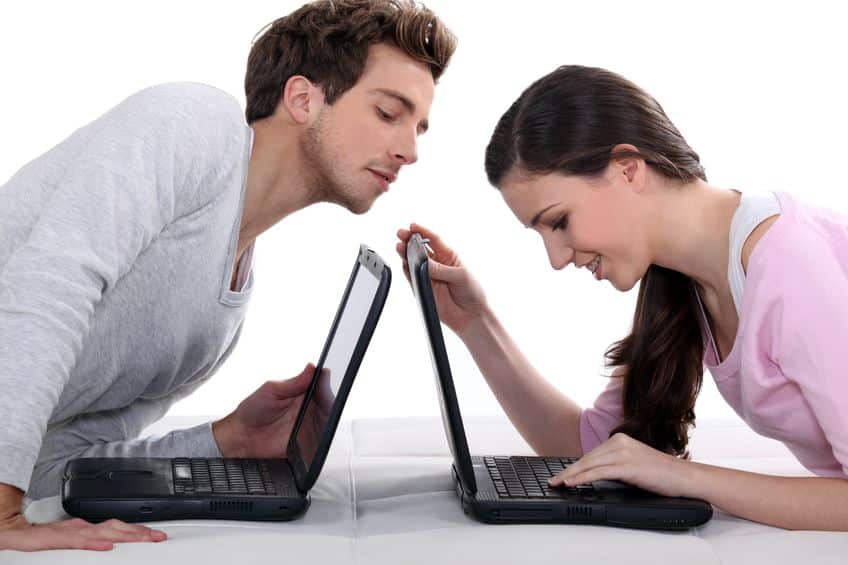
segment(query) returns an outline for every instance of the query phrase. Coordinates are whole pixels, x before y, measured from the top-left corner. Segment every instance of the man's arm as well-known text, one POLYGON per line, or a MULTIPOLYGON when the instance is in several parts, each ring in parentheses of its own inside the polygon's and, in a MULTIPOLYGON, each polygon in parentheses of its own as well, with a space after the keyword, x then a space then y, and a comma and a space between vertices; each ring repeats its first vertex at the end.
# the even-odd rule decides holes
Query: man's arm
POLYGON ((161 418, 168 410, 172 403, 197 386, 170 397, 138 400, 121 410, 89 413, 75 417, 61 426, 52 428, 44 435, 42 445, 26 495, 34 499, 60 495, 62 473, 68 460, 81 457, 176 457, 180 456, 221 457, 209 422, 189 428, 174 430, 166 434, 139 438, 142 430, 161 418))
MULTIPOLYGON (((284 456, 290 433, 304 394, 308 388, 315 367, 309 363, 299 375, 291 379, 267 382, 241 402, 231 414, 213 423, 204 423, 190 428, 175 430, 160 436, 137 438, 146 427, 163 416, 177 396, 148 400, 139 400, 122 410, 94 413, 78 416, 61 427, 52 429, 45 435, 42 450, 26 495, 34 499, 59 495, 64 468, 68 460, 81 457, 240 457, 272 458, 284 456)), ((181 390, 180 398, 190 392, 190 388, 181 390)))
POLYGON ((133 268, 139 256, 175 218, 195 211, 217 196, 209 186, 188 181, 219 173, 228 147, 244 141, 244 128, 240 113, 224 125, 219 106, 196 103, 195 88, 167 86, 146 90, 131 97, 41 157, 28 164, 0 190, 0 206, 28 219, 25 223, 0 227, 0 240, 17 242, 0 267, 0 385, 3 389, 0 403, 0 482, 27 489, 44 434, 83 348, 93 315, 106 294, 133 268))

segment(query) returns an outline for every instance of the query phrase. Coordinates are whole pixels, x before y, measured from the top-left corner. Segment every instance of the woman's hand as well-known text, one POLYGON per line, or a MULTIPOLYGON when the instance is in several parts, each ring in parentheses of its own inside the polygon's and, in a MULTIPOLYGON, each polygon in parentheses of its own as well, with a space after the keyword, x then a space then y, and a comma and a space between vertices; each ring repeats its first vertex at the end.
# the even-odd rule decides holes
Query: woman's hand
POLYGON ((427 240, 434 253, 430 256, 428 269, 432 283, 434 296, 440 319, 460 337, 472 321, 481 317, 487 307, 486 297, 482 288, 467 269, 463 266, 456 253, 446 245, 437 234, 420 225, 412 223, 408 229, 400 229, 397 233, 398 241, 396 249, 402 260, 405 277, 409 280, 409 268, 406 257, 407 245, 413 232, 418 233, 427 240))
POLYGON ((661 495, 674 497, 685 496, 685 474, 687 461, 657 450, 623 433, 617 433, 564 470, 549 481, 550 486, 574 486, 600 480, 618 480, 661 495))
POLYGON ((168 539, 164 532, 140 525, 130 524, 117 520, 110 520, 97 524, 93 524, 78 518, 45 524, 32 525, 22 515, 18 514, 0 521, 0 550, 7 549, 22 551, 35 551, 51 549, 80 549, 104 551, 112 549, 117 542, 159 542, 168 539))

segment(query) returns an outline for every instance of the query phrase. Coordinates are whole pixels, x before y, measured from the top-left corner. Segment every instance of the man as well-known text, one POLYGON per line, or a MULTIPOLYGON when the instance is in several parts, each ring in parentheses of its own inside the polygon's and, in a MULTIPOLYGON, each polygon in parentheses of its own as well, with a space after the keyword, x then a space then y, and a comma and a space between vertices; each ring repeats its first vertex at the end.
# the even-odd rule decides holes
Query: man
POLYGON ((271 24, 251 48, 245 82, 247 126, 233 97, 208 86, 182 83, 162 85, 139 92, 19 171, 0 191, 0 418, 0 548, 32 550, 51 548, 110 549, 114 541, 163 541, 164 533, 116 521, 95 525, 79 520, 30 527, 21 514, 23 496, 38 498, 58 494, 62 469, 69 458, 87 456, 281 457, 313 368, 310 364, 293 380, 265 383, 222 420, 154 438, 136 439, 142 429, 163 416, 172 403, 196 390, 225 360, 237 342, 253 282, 251 268, 254 239, 288 215, 317 202, 334 202, 358 214, 366 212, 406 166, 417 161, 416 137, 425 131, 435 85, 455 49, 455 38, 431 12, 409 0, 324 0, 308 4, 271 24))

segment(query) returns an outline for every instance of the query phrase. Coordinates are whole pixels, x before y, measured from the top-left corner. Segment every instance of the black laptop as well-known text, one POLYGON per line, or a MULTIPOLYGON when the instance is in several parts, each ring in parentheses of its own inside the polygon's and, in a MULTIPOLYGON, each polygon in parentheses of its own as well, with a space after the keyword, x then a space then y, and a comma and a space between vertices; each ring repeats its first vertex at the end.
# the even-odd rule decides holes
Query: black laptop
POLYGON ((487 523, 554 523, 599 524, 636 528, 661 529, 684 529, 704 524, 712 517, 712 505, 698 499, 665 497, 615 481, 600 481, 574 488, 550 488, 546 481, 577 460, 568 457, 510 456, 471 456, 469 450, 429 275, 426 241, 414 233, 408 245, 407 254, 414 294, 418 301, 429 340, 431 358, 436 378, 444 427, 454 461, 452 472, 457 492, 465 513, 487 523))
POLYGON ((365 246, 361 246, 351 275, 296 421, 287 449, 287 457, 283 459, 171 458, 82 458, 69 461, 65 468, 62 487, 62 502, 66 513, 93 521, 117 518, 128 522, 193 518, 248 520, 291 520, 306 511, 310 500, 308 492, 315 482, 324 463, 351 387, 383 308, 391 282, 390 269, 377 254, 365 246))

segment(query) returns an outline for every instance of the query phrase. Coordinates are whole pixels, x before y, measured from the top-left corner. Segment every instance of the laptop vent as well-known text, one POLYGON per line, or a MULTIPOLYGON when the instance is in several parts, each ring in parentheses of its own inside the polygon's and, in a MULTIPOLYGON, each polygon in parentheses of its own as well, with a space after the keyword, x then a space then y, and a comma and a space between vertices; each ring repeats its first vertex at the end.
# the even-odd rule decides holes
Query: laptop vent
POLYGON ((252 512, 253 508, 253 502, 247 501, 210 501, 210 511, 215 512, 252 512))
POLYGON ((567 517, 573 519, 581 519, 588 520, 592 518, 592 508, 585 506, 569 506, 567 509, 567 517))

